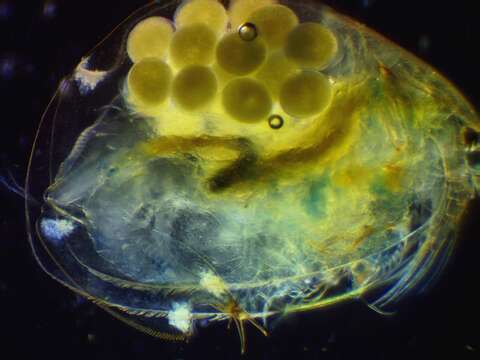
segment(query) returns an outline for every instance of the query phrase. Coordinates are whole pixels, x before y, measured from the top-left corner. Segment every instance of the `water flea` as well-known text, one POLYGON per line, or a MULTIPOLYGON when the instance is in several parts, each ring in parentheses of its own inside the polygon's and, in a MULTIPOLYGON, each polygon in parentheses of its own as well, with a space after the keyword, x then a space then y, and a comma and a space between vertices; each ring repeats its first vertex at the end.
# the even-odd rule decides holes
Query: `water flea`
MULTIPOLYGON (((201 334, 204 326, 225 321, 238 331, 240 352, 246 352, 247 335, 256 330, 265 336, 282 317, 324 308, 358 299, 382 315, 394 309, 398 301, 432 283, 456 246, 455 239, 463 214, 480 190, 480 122, 476 111, 454 86, 425 63, 368 28, 317 1, 237 0, 183 0, 175 1, 151 1, 116 28, 64 78, 38 126, 25 183, 27 236, 37 261, 51 277, 138 330, 164 340, 182 341, 201 334)), ((0 79, 15 77, 15 58, 0 57, 0 79)), ((7 2, 0 0, 0 19, 9 11, 7 2)), ((334 334, 322 351, 330 352, 334 334)), ((429 50, 426 37, 420 47, 429 50)), ((88 342, 98 343, 93 332, 88 342)))

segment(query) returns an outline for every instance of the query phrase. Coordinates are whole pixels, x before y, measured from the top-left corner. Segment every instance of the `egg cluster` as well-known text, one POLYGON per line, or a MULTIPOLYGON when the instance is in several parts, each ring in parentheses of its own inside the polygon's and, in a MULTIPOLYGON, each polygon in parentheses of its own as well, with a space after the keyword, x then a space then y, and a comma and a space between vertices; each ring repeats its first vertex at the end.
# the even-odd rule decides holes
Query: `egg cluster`
POLYGON ((284 120, 272 111, 277 108, 292 118, 304 118, 317 115, 329 106, 332 99, 331 82, 322 72, 332 61, 337 52, 337 42, 333 34, 321 24, 313 22, 301 23, 292 10, 271 0, 242 0, 232 1, 227 11, 217 0, 190 0, 181 5, 176 12, 173 23, 162 17, 150 17, 142 20, 130 32, 127 41, 127 51, 133 65, 128 74, 127 86, 130 103, 139 110, 157 108, 170 104, 186 112, 192 112, 208 110, 221 113, 236 121, 246 123, 271 122, 272 117, 277 119, 273 128, 281 127, 284 120))

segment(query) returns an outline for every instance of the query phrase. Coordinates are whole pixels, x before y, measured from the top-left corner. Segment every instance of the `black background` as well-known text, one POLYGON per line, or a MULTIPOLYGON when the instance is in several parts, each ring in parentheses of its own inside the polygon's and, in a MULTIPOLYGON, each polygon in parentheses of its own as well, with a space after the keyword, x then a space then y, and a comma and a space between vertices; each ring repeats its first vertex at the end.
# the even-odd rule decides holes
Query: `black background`
MULTIPOLYGON (((478 297, 480 252, 479 239, 480 202, 476 201, 470 205, 469 216, 465 217, 455 254, 446 271, 434 288, 425 295, 410 298, 399 305, 395 316, 383 317, 360 303, 347 303, 328 309, 286 318, 267 339, 252 328, 247 329, 248 351, 244 358, 259 359, 444 359, 480 359, 480 302, 478 297)), ((125 359, 139 358, 170 359, 231 359, 240 357, 238 339, 233 329, 227 330, 224 323, 200 329, 189 344, 166 343, 136 332, 60 286, 41 271, 34 261, 26 239, 22 199, 2 184, 0 194, 0 358, 125 359)), ((74 0, 54 1, 0 0, 0 154, 1 178, 13 186, 12 177, 22 186, 27 158, 33 134, 41 115, 59 80, 71 71, 85 53, 126 16, 146 1, 136 0, 74 0)), ((388 0, 332 0, 325 2, 366 24, 432 64, 454 82, 478 108, 480 97, 479 53, 480 33, 476 0, 436 1, 388 0)))

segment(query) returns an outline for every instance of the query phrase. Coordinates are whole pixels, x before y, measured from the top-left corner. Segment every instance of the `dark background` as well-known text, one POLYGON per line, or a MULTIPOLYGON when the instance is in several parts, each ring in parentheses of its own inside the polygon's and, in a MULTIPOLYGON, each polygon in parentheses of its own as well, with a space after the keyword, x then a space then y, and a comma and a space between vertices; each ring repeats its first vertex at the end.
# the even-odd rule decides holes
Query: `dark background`
MULTIPOLYGON (((63 288, 44 274, 34 261, 26 239, 22 198, 12 191, 15 178, 22 187, 32 136, 42 113, 61 78, 70 72, 85 53, 126 16, 147 1, 133 0, 60 0, 56 1, 0 0, 0 172, 0 341, 0 358, 97 359, 163 358, 167 359, 240 358, 238 338, 234 330, 227 330, 224 323, 201 329, 189 344, 166 343, 136 332, 63 288)), ((476 201, 471 203, 469 215, 465 219, 455 255, 438 283, 428 294, 410 298, 399 305, 396 316, 382 317, 360 303, 347 303, 328 309, 290 317, 280 324, 268 338, 264 338, 251 327, 247 327, 248 347, 246 358, 257 359, 434 359, 480 359, 480 303, 478 295, 480 254, 479 237, 480 204, 476 201)), ((476 0, 436 1, 388 0, 332 0, 325 2, 366 24, 432 64, 454 82, 478 108, 480 99, 479 49, 480 37, 478 10, 474 6, 476 0)))

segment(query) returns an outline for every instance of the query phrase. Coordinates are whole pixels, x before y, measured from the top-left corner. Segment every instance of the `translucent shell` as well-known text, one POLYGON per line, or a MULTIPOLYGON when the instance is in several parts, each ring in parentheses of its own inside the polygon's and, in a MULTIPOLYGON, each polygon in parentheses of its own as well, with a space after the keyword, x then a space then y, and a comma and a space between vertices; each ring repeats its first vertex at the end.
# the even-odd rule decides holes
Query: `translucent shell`
POLYGON ((376 33, 323 5, 301 1, 241 0, 232 1, 192 0, 183 2, 151 2, 125 21, 78 64, 74 72, 63 80, 39 127, 30 162, 25 194, 44 200, 42 204, 27 200, 27 226, 36 259, 53 278, 139 330, 171 341, 190 338, 199 323, 229 320, 238 326, 243 351, 245 347, 245 322, 265 335, 272 317, 329 306, 350 299, 363 299, 381 313, 413 290, 431 282, 433 274, 439 274, 454 245, 456 231, 467 202, 479 191, 480 125, 477 113, 454 86, 429 66, 376 33))

